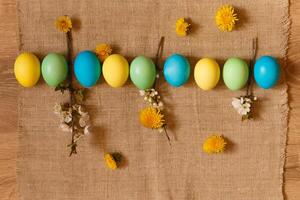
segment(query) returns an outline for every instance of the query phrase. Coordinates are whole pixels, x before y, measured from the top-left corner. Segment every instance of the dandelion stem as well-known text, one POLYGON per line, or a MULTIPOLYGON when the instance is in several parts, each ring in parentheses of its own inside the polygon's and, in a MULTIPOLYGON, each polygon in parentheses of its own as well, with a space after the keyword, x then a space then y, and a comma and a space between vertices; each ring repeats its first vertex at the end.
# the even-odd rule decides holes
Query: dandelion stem
POLYGON ((166 128, 166 125, 164 125, 163 128, 166 136, 168 140, 170 147, 171 145, 171 141, 166 128))

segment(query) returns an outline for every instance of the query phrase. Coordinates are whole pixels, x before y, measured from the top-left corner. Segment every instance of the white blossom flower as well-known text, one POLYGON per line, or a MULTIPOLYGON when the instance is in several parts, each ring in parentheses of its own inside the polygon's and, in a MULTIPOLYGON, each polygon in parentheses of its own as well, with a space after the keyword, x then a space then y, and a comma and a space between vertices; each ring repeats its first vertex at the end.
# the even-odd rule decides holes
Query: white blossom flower
POLYGON ((241 107, 241 103, 242 104, 240 99, 238 98, 232 98, 232 105, 235 109, 239 109, 241 107))
POLYGON ((163 107, 164 105, 162 101, 159 101, 158 105, 159 107, 163 107))
POLYGON ((90 117, 87 113, 85 113, 80 117, 79 122, 80 127, 84 127, 88 125, 90 117))
POLYGON ((68 123, 72 121, 72 114, 70 112, 64 111, 62 113, 61 111, 61 116, 62 120, 60 120, 66 123, 68 123))
POLYGON ((90 132, 90 125, 84 127, 84 132, 83 130, 84 135, 88 135, 90 132))
POLYGON ((60 114, 62 110, 62 106, 60 104, 56 103, 54 107, 54 112, 55 114, 60 115, 60 114))
POLYGON ((60 127, 63 132, 72 132, 72 128, 67 125, 68 124, 62 123, 61 122, 60 127))
POLYGON ((81 105, 79 105, 78 108, 78 113, 81 115, 85 114, 86 112, 85 113, 81 105))
POLYGON ((162 133, 164 130, 164 128, 159 128, 158 131, 160 133, 162 133))
POLYGON ((145 95, 145 91, 143 90, 139 90, 139 92, 140 96, 144 96, 145 95))
POLYGON ((233 98, 232 101, 232 105, 234 108, 240 115, 244 116, 250 113, 251 109, 251 105, 252 101, 250 98, 246 97, 240 97, 238 98, 233 98))

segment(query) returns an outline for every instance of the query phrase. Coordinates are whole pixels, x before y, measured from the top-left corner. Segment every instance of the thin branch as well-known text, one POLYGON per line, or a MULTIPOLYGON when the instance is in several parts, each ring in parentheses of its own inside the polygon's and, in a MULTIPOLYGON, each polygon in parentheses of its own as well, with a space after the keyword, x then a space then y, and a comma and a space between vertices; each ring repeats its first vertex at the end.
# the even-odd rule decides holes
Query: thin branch
MULTIPOLYGON (((73 80, 73 45, 72 30, 70 30, 70 31, 66 33, 67 45, 67 59, 69 68, 68 73, 69 88, 70 100, 70 108, 71 106, 71 109, 75 102, 74 101, 74 97, 73 92, 74 94, 74 89, 72 84, 73 80)), ((70 156, 74 153, 75 154, 77 154, 77 149, 76 151, 77 145, 77 141, 75 141, 75 137, 74 122, 74 117, 72 113, 72 119, 71 124, 72 134, 70 147, 71 149, 70 153, 69 157, 70 156)))
POLYGON ((257 54, 258 38, 256 37, 257 38, 253 38, 252 43, 252 59, 250 61, 249 72, 249 76, 247 86, 246 96, 252 95, 252 93, 251 89, 253 76, 252 73, 254 68, 254 64, 257 56, 257 54))
MULTIPOLYGON (((159 77, 160 74, 163 69, 160 66, 161 59, 163 54, 164 42, 165 39, 164 36, 162 36, 158 45, 158 47, 155 60, 155 64, 157 72, 157 76, 158 75, 155 80, 154 87, 155 90, 157 90, 158 81, 159 77)), ((166 123, 163 127, 164 132, 166 136, 170 146, 171 146, 171 141, 166 128, 166 123)))
POLYGON ((160 66, 160 62, 162 57, 164 45, 164 36, 162 36, 158 45, 158 47, 155 60, 155 64, 157 72, 157 76, 154 83, 154 89, 158 88, 157 87, 157 83, 159 78, 160 73, 162 70, 162 68, 160 66))

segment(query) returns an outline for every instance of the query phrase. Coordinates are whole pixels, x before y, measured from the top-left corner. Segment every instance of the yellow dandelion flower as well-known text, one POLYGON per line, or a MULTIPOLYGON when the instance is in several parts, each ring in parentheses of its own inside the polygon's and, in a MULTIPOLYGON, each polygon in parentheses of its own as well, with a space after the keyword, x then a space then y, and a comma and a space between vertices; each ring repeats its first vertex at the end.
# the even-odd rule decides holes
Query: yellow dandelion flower
POLYGON ((100 44, 96 46, 95 51, 96 54, 102 63, 110 54, 111 56, 112 50, 112 49, 110 45, 106 44, 100 44))
POLYGON ((190 24, 187 23, 184 18, 179 18, 176 22, 176 32, 178 36, 183 37, 187 35, 187 32, 189 29, 190 24))
POLYGON ((139 120, 140 118, 140 123, 144 126, 148 128, 157 129, 161 128, 164 124, 165 120, 163 119, 165 115, 161 114, 160 110, 152 107, 148 107, 144 109, 140 112, 139 120))
POLYGON ((64 32, 65 33, 69 32, 72 28, 72 23, 71 19, 67 16, 60 16, 56 19, 55 24, 56 28, 60 31, 64 32))
POLYGON ((225 149, 226 144, 227 144, 225 140, 222 136, 218 135, 213 135, 209 137, 204 141, 203 148, 204 152, 209 153, 222 153, 225 149))
POLYGON ((234 7, 233 7, 230 5, 224 5, 219 8, 216 14, 215 19, 216 24, 221 31, 232 31, 235 25, 236 21, 238 21, 237 15, 235 12, 234 7))
POLYGON ((107 154, 104 155, 104 159, 107 167, 113 170, 117 169, 118 168, 117 163, 115 159, 112 154, 107 153, 107 154))

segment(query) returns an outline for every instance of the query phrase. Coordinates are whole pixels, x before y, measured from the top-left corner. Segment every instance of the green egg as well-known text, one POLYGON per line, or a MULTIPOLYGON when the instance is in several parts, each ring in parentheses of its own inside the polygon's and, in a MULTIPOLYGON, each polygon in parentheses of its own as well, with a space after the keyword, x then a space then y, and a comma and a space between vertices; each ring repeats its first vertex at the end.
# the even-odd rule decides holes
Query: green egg
POLYGON ((234 91, 243 88, 246 84, 248 80, 249 74, 249 68, 247 64, 243 59, 235 57, 231 58, 229 58, 225 63, 223 69, 223 79, 225 84, 229 89, 234 91))
POLYGON ((62 55, 54 53, 50 53, 43 59, 42 66, 42 75, 45 81, 48 85, 52 87, 56 87, 57 86, 67 78, 68 71, 68 67, 66 59, 62 55))
POLYGON ((137 56, 132 62, 130 66, 130 77, 135 86, 142 90, 148 89, 152 87, 155 81, 156 75, 156 70, 155 65, 151 59, 147 57, 143 56, 137 56))

